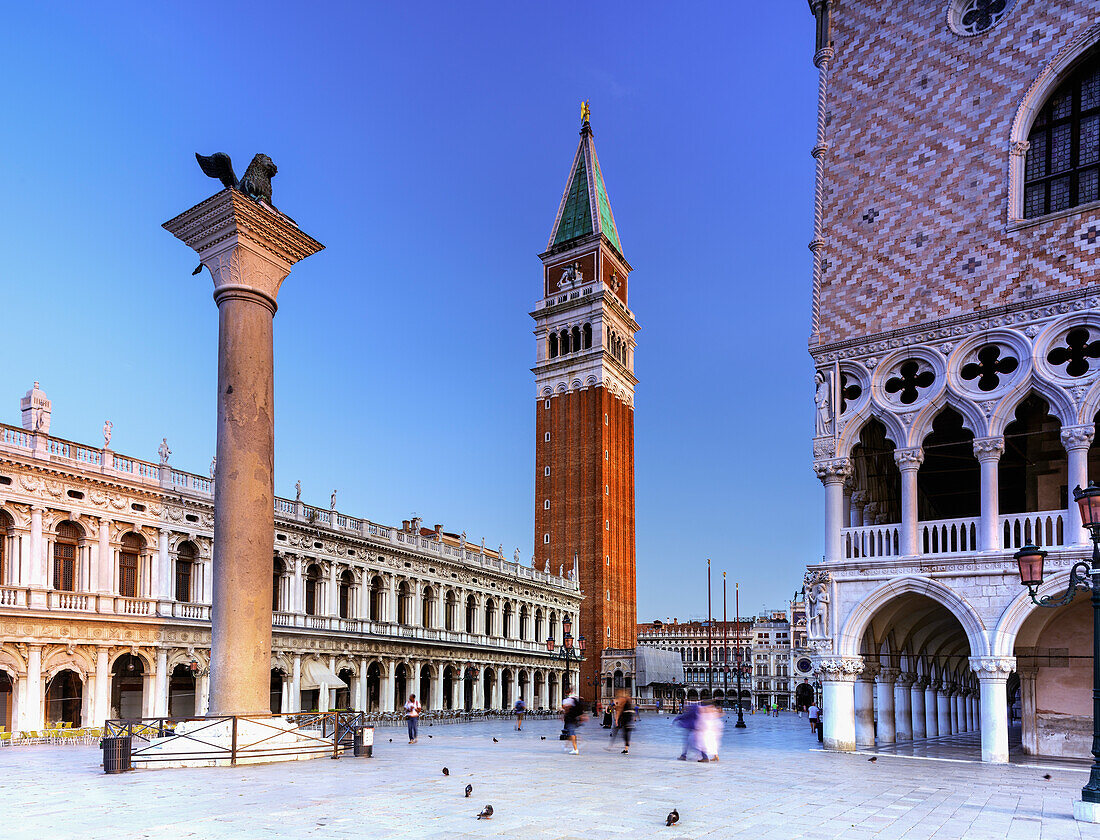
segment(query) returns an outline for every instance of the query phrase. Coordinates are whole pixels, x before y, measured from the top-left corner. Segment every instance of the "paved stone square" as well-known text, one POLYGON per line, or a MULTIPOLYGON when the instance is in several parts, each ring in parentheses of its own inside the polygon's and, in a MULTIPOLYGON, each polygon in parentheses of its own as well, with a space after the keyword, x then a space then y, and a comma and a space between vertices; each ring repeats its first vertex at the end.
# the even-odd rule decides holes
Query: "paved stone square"
POLYGON ((867 756, 821 753, 804 720, 787 713, 779 719, 749 716, 747 731, 727 726, 720 763, 678 762, 680 732, 667 717, 643 717, 630 756, 605 750, 607 733, 591 720, 582 728, 581 756, 564 755, 557 721, 529 721, 519 734, 506 722, 423 727, 419 744, 408 747, 403 729, 376 729, 376 757, 228 768, 144 771, 106 777, 99 768, 100 751, 91 747, 31 747, 0 750, 0 836, 13 840, 80 838, 369 838, 739 838, 940 838, 1048 840, 1059 838, 1100 838, 1100 828, 1072 820, 1072 804, 1087 776, 1082 770, 914 759, 884 755, 869 763, 867 756), (681 814, 681 824, 666 829, 663 817, 675 806, 681 814), (491 821, 477 821, 474 816, 488 802, 496 809, 491 821), (475 788, 471 800, 462 798, 467 783, 475 788))

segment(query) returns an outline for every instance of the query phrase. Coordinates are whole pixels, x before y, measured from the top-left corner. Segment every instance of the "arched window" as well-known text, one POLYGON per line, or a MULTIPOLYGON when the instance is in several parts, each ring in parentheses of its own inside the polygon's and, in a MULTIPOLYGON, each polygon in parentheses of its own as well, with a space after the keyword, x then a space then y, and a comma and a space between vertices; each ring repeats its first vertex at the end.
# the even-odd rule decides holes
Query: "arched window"
POLYGON ((188 541, 179 545, 177 552, 175 583, 175 597, 178 602, 188 603, 192 600, 192 570, 198 556, 197 548, 192 542, 188 541))
POLYGON ((454 590, 448 590, 446 595, 444 621, 445 630, 451 631, 455 630, 457 603, 457 599, 454 590))
POLYGON ((53 588, 57 590, 73 591, 75 587, 76 565, 76 558, 78 543, 84 534, 79 526, 71 521, 64 521, 58 525, 54 547, 53 588))
POLYGON ((1100 49, 1092 49, 1042 106, 1031 128, 1025 166, 1024 217, 1031 218, 1100 200, 1100 49))
POLYGON ((550 332, 548 346, 548 352, 549 358, 554 358, 558 356, 559 350, 557 333, 550 332))
POLYGON ((506 602, 503 607, 502 636, 509 639, 513 633, 512 620, 514 611, 511 602, 506 602))
POLYGON ((338 593, 339 609, 339 617, 346 619, 351 618, 351 592, 354 580, 353 573, 349 570, 345 570, 342 574, 339 580, 339 589, 338 593))
POLYGON ((559 351, 561 355, 567 355, 570 351, 570 344, 569 333, 567 330, 563 330, 560 335, 559 344, 559 351))
POLYGON ((573 326, 571 333, 571 344, 574 350, 575 351, 579 351, 582 347, 581 332, 579 326, 573 326))
POLYGON ((494 635, 495 604, 491 598, 486 601, 484 616, 484 634, 490 636, 494 635))
POLYGON ((429 587, 425 587, 422 594, 421 613, 421 626, 427 628, 433 627, 433 609, 436 596, 433 588, 429 587))
POLYGON ((476 620, 476 600, 471 594, 466 601, 466 620, 465 622, 466 632, 472 634, 475 632, 476 620))
POLYGON ((382 621, 382 615, 383 582, 380 576, 374 576, 371 582, 370 607, 370 620, 375 621, 382 621))
MULTIPOLYGON (((15 576, 8 567, 8 542, 12 533, 12 520, 6 512, 0 511, 0 584, 11 583, 15 582, 15 576)), ((2 714, 0 711, 0 725, 3 721, 2 714)))
POLYGON ((520 607, 518 623, 518 636, 520 640, 526 641, 528 632, 528 610, 526 604, 520 607))
POLYGON ((305 582, 305 611, 307 615, 317 615, 317 608, 318 590, 320 586, 321 574, 320 568, 317 564, 313 564, 308 567, 305 582))
POLYGON ((272 612, 280 611, 281 589, 281 582, 285 573, 285 563, 276 555, 273 560, 272 612))
POLYGON ((397 620, 398 624, 405 625, 409 623, 409 602, 411 598, 410 588, 408 582, 402 581, 399 585, 397 593, 397 620))
POLYGON ((590 322, 583 325, 583 349, 589 349, 592 347, 592 328, 590 322))
POLYGON ((140 555, 144 545, 144 540, 136 534, 128 533, 122 539, 119 557, 119 595, 134 598, 138 597, 138 572, 140 555))

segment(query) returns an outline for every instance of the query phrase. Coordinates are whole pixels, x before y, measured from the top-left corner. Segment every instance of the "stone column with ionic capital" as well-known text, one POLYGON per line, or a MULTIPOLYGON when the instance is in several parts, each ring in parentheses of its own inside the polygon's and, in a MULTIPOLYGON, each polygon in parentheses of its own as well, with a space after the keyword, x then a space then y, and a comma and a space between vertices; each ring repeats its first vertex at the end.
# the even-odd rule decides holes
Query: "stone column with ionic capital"
POLYGON ((842 534, 842 528, 847 527, 848 523, 844 521, 844 485, 852 471, 851 461, 847 457, 814 462, 814 469, 825 488, 825 562, 837 562, 844 558, 842 534))
POLYGON ((917 496, 917 476, 924 459, 923 449, 919 447, 895 449, 894 455, 895 461, 901 474, 901 525, 900 554, 910 556, 918 554, 918 519, 917 496))
POLYGON ((210 714, 268 713, 269 709, 271 633, 271 556, 274 539, 273 440, 273 319, 278 291, 294 264, 324 247, 270 205, 249 198, 234 189, 225 189, 164 224, 165 229, 196 251, 212 277, 219 318, 216 487, 214 537, 210 714))
POLYGON ((999 529, 999 460, 1005 449, 1004 436, 995 437, 977 438, 973 440, 973 452, 979 462, 980 472, 980 520, 979 546, 982 551, 991 551, 999 549, 1001 544, 999 529))
POLYGON ((971 668, 977 676, 980 684, 979 703, 979 720, 981 739, 982 761, 996 763, 1008 763, 1008 720, 1006 684, 1009 676, 1016 667, 1015 656, 976 656, 969 659, 971 668))
POLYGON ((896 742, 896 729, 894 699, 894 685, 900 673, 899 669, 890 667, 882 667, 875 679, 876 684, 877 730, 877 741, 882 744, 890 744, 896 742))
POLYGON ((816 660, 815 669, 820 674, 822 682, 823 730, 823 744, 826 749, 842 751, 854 751, 856 746, 855 725, 855 683, 864 666, 862 657, 827 657, 816 660))
POLYGON ((1061 441, 1067 453, 1067 486, 1069 490, 1067 525, 1065 534, 1070 544, 1088 544, 1089 536, 1082 526, 1079 509, 1072 497, 1072 490, 1077 487, 1086 487, 1088 482, 1087 465, 1088 453, 1093 441, 1095 431, 1093 425, 1062 426, 1060 435, 1061 441))

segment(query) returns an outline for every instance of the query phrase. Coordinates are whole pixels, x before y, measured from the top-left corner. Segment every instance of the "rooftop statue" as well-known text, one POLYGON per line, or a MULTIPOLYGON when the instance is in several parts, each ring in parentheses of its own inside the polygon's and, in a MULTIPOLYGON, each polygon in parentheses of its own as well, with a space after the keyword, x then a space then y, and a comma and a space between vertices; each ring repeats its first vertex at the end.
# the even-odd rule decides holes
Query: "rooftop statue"
POLYGON ((262 199, 272 206, 272 195, 271 178, 278 173, 277 167, 267 155, 260 153, 255 155, 249 165, 243 178, 239 182, 236 177, 228 153, 217 152, 209 156, 204 156, 196 153, 196 158, 202 170, 207 176, 219 179, 226 188, 236 189, 245 195, 257 201, 262 199))

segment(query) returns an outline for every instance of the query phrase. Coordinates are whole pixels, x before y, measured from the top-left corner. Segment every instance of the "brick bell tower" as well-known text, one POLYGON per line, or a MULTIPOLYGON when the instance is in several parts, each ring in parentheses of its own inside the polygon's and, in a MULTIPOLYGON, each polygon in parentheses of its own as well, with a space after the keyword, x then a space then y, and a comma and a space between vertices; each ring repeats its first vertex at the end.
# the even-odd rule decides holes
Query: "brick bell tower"
POLYGON ((543 297, 531 314, 536 323, 537 363, 535 367, 536 393, 535 555, 538 566, 575 571, 585 598, 581 605, 579 631, 587 640, 586 660, 581 666, 579 691, 589 701, 600 695, 601 652, 606 649, 634 649, 636 642, 636 595, 634 469, 634 347, 638 325, 628 305, 628 277, 631 267, 625 260, 595 148, 587 103, 583 105, 579 142, 546 251, 539 256, 544 265, 543 297))

